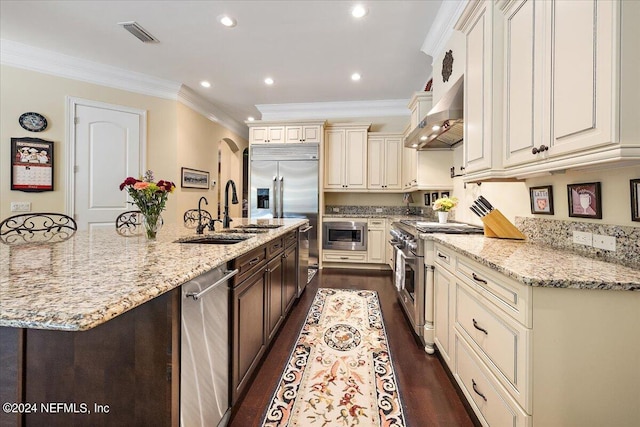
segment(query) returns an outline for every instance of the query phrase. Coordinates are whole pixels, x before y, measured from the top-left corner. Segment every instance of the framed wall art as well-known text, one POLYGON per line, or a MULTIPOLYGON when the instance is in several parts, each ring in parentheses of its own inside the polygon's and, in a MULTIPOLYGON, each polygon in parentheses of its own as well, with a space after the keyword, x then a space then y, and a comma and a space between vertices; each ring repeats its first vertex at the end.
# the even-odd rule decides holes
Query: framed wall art
POLYGON ((186 188, 209 189, 209 184, 210 176, 209 172, 183 167, 181 169, 181 187, 186 188))
POLYGON ((424 196, 424 205, 426 206, 430 206, 431 204, 431 200, 430 193, 425 193, 424 196))
POLYGON ((432 192, 431 195, 431 203, 433 204, 438 198, 438 192, 432 192))
POLYGON ((448 191, 446 192, 440 192, 440 198, 449 198, 450 193, 448 191))
POLYGON ((28 192, 54 191, 53 180, 54 176, 53 165, 53 142, 37 138, 22 137, 24 138, 11 138, 11 190, 15 190, 28 192))
POLYGON ((553 199, 552 186, 542 186, 538 187, 530 187, 530 194, 531 214, 542 214, 553 215, 554 213, 553 199))
POLYGON ((631 209, 631 220, 633 221, 640 222, 640 179, 631 179, 630 182, 631 209))
POLYGON ((593 182, 595 183, 571 184, 567 185, 568 195, 569 216, 574 217, 602 219, 602 211, 600 182, 593 182))

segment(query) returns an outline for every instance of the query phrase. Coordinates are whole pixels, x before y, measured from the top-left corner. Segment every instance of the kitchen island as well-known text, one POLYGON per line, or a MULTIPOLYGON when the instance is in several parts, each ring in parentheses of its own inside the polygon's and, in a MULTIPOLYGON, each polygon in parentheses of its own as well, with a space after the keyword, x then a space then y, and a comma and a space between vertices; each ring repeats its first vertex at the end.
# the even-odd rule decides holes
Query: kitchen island
MULTIPOLYGON (((147 241, 143 236, 121 237, 113 230, 78 231, 70 240, 53 244, 0 246, 0 262, 4 267, 0 273, 0 352, 3 373, 0 385, 1 401, 16 404, 1 414, 3 425, 178 425, 180 329, 180 285, 218 266, 232 265, 235 260, 256 249, 282 239, 305 224, 306 220, 284 219, 259 222, 282 226, 257 233, 242 233, 246 240, 231 244, 200 244, 175 242, 197 237, 194 230, 175 225, 164 226, 155 241, 147 241)), ((247 224, 249 220, 236 220, 233 225, 247 224)))
POLYGON ((637 331, 640 320, 640 270, 603 261, 533 243, 476 236, 425 234, 420 237, 433 243, 431 253, 426 255, 427 267, 432 266, 435 339, 438 351, 478 417, 485 425, 544 426, 635 426, 640 417, 640 335, 637 331))

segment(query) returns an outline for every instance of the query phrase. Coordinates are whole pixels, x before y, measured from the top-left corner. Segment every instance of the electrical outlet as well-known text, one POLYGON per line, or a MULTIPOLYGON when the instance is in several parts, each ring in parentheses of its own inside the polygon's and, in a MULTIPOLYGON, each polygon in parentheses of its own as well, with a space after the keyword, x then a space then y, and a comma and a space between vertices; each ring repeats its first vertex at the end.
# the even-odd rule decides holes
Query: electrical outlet
POLYGON ((333 207, 332 210, 334 212, 339 212, 339 208, 337 207, 333 207))
POLYGON ((593 247, 610 251, 616 251, 616 237, 612 236, 593 234, 593 247))
POLYGON ((377 208, 375 209, 376 213, 380 213, 384 211, 383 210, 382 208, 377 208))
POLYGON ((587 232, 573 231, 573 243, 582 245, 591 246, 592 246, 592 240, 593 236, 592 233, 587 232))
POLYGON ((11 202, 10 208, 12 213, 13 212, 30 212, 31 210, 31 203, 29 202, 11 202))

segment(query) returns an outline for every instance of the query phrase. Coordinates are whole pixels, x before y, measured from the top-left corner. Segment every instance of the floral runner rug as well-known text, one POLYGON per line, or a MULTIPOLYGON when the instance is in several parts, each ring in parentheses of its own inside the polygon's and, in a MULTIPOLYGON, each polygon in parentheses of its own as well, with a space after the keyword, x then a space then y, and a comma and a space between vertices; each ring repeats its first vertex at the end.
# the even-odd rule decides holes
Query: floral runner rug
POLYGON ((264 417, 263 427, 289 426, 306 427, 354 426, 363 427, 369 426, 402 427, 406 425, 391 360, 378 297, 376 291, 319 288, 315 297, 292 353, 264 417))

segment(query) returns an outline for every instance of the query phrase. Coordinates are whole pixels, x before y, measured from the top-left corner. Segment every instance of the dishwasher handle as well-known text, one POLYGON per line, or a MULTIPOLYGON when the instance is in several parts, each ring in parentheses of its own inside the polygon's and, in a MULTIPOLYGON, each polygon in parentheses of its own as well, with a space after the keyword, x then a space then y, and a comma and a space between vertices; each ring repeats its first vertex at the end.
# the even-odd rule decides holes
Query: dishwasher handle
POLYGON ((195 301, 199 300, 205 294, 216 287, 225 282, 232 277, 236 275, 240 271, 237 269, 230 271, 228 270, 224 272, 226 274, 222 278, 217 281, 203 290, 199 292, 193 292, 185 294, 185 298, 191 297, 195 301))
POLYGON ((303 233, 307 232, 313 228, 313 226, 307 226, 306 228, 299 230, 302 234, 303 233))

